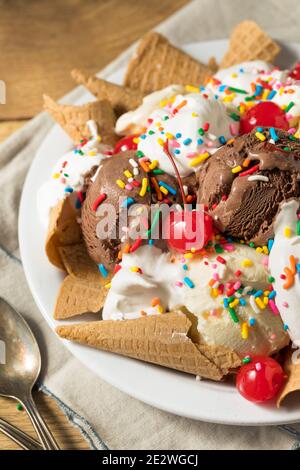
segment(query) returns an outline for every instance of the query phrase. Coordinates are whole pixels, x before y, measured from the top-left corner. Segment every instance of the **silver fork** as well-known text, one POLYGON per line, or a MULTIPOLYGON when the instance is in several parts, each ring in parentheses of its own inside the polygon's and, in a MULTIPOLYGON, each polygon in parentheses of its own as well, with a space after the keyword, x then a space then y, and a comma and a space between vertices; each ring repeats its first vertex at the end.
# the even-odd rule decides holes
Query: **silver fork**
POLYGON ((40 443, 13 425, 0 418, 0 431, 5 435, 11 439, 22 448, 25 450, 42 450, 42 447, 40 443))

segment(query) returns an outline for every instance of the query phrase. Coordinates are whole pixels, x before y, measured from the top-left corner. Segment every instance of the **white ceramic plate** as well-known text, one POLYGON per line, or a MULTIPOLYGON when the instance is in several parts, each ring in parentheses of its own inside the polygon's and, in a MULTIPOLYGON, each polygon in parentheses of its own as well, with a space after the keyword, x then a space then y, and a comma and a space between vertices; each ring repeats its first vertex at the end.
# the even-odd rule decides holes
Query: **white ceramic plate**
MULTIPOLYGON (((288 423, 300 421, 300 405, 295 396, 287 406, 277 410, 274 405, 260 406, 252 404, 241 397, 232 385, 207 381, 197 382, 193 376, 97 350, 64 341, 66 347, 87 367, 100 377, 121 390, 138 399, 163 410, 187 417, 216 423, 254 425, 288 423)), ((36 207, 36 194, 40 185, 49 178, 51 169, 58 158, 71 148, 71 142, 58 125, 54 125, 39 148, 26 178, 21 201, 19 223, 19 235, 21 254, 25 273, 34 298, 42 314, 53 330, 56 324, 52 317, 55 300, 63 275, 60 271, 51 266, 45 256, 44 247, 45 233, 38 219, 36 207)), ((186 52, 205 62, 211 56, 215 56, 219 61, 227 48, 227 40, 189 44, 183 48, 186 52)), ((300 58, 300 44, 284 44, 284 52, 278 60, 279 65, 287 67, 300 58)), ((118 83, 122 82, 124 70, 120 70, 108 79, 118 83)), ((77 103, 88 101, 92 96, 83 90, 77 103)))

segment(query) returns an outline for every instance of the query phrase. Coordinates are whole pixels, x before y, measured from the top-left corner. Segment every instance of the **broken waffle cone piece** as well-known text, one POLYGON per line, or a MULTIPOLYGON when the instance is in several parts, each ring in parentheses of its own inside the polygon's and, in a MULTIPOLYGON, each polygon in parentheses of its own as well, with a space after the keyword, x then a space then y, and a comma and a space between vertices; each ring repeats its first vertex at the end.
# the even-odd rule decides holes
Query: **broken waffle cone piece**
POLYGON ((147 94, 165 87, 172 84, 178 84, 203 85, 208 77, 212 75, 209 67, 199 62, 181 50, 171 45, 169 41, 163 36, 156 32, 148 32, 141 40, 135 53, 128 66, 125 78, 125 86, 134 89, 139 89, 142 93, 147 94))
POLYGON ((80 242, 82 237, 81 228, 77 221, 78 213, 71 201, 71 197, 67 197, 57 203, 57 205, 51 209, 49 225, 47 235, 45 248, 47 256, 50 262, 58 268, 65 269, 65 265, 58 248, 63 246, 75 244, 80 242))
POLYGON ((94 120, 97 124, 99 133, 104 144, 114 145, 117 140, 114 129, 116 118, 115 114, 110 103, 106 98, 98 101, 92 102, 82 105, 66 105, 57 103, 53 99, 46 95, 44 95, 44 108, 52 117, 65 131, 71 138, 75 144, 79 144, 82 139, 91 137, 87 122, 90 120, 94 120))
POLYGON ((83 282, 99 284, 105 285, 109 282, 111 278, 110 274, 105 278, 101 275, 97 266, 88 254, 85 243, 81 241, 81 243, 70 245, 64 246, 60 246, 58 249, 59 253, 64 265, 67 272, 74 277, 83 282))
POLYGON ((67 275, 61 285, 57 298, 54 313, 54 318, 57 320, 63 320, 86 313, 99 313, 99 312, 103 306, 107 293, 108 289, 99 283, 87 282, 71 275, 67 275))
POLYGON ((105 99, 109 100, 117 116, 119 116, 129 111, 136 109, 142 102, 144 95, 139 90, 135 90, 109 82, 95 76, 87 76, 81 71, 75 68, 71 73, 72 76, 78 84, 82 84, 95 96, 99 99, 105 99))
POLYGON ((245 61, 262 60, 272 63, 280 51, 279 45, 275 42, 253 21, 245 20, 237 25, 234 29, 230 37, 229 49, 224 56, 220 65, 220 68, 225 68, 245 61))
POLYGON ((300 391, 300 356, 299 349, 295 350, 291 349, 288 353, 285 360, 284 366, 284 370, 287 375, 287 379, 283 388, 280 394, 277 399, 277 407, 279 408, 286 397, 292 393, 300 391))
POLYGON ((167 367, 213 380, 219 381, 231 371, 241 365, 241 361, 235 352, 222 347, 211 347, 207 345, 194 344, 188 335, 191 324, 190 320, 181 312, 172 312, 167 314, 156 315, 129 320, 116 321, 112 320, 105 320, 57 327, 56 332, 60 337, 96 348, 167 367))
POLYGON ((86 313, 98 313, 103 306, 108 290, 106 286, 109 282, 111 277, 110 273, 106 278, 102 277, 96 265, 91 259, 88 254, 84 242, 58 247, 58 252, 65 269, 69 275, 62 282, 57 298, 54 313, 54 318, 60 320, 69 318, 86 313))
POLYGON ((213 75, 218 71, 219 67, 218 65, 215 57, 211 57, 208 62, 208 66, 210 70, 213 75))

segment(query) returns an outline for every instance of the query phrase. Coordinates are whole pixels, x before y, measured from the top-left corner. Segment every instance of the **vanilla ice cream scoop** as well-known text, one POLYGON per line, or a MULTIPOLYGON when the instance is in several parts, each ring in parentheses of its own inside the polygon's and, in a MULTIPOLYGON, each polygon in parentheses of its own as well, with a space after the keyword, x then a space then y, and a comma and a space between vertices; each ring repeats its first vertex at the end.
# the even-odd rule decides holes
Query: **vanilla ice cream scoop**
POLYGON ((264 61, 258 60, 259 61, 242 62, 244 63, 237 64, 228 68, 219 70, 208 83, 207 87, 215 93, 226 103, 231 103, 237 106, 245 99, 245 97, 253 94, 253 84, 257 83, 259 79, 268 80, 272 77, 273 79, 280 80, 285 79, 287 75, 287 71, 274 70, 274 65, 264 61), (227 87, 232 88, 232 90, 228 90, 227 87))
POLYGON ((289 70, 280 70, 273 65, 267 62, 259 61, 244 62, 222 70, 218 71, 207 84, 207 88, 213 92, 226 106, 232 109, 236 109, 240 107, 241 103, 247 105, 256 104, 257 99, 262 100, 272 101, 287 111, 287 117, 293 126, 296 122, 295 118, 300 116, 300 84, 289 76, 289 70))
POLYGON ((169 152, 172 156, 182 177, 187 176, 198 169, 205 160, 229 139, 238 134, 239 128, 239 123, 226 109, 222 102, 215 98, 213 94, 204 90, 197 93, 190 93, 185 95, 179 94, 170 102, 163 107, 157 109, 149 116, 147 129, 140 137, 138 145, 139 152, 151 160, 157 160, 160 168, 169 174, 175 176, 174 169, 163 147, 167 141, 169 152))
POLYGON ((282 204, 281 209, 275 221, 274 228, 275 233, 274 240, 270 255, 270 270, 274 280, 274 286, 276 293, 276 303, 284 322, 287 326, 289 335, 296 345, 300 346, 300 314, 299 310, 300 302, 300 284, 299 271, 300 251, 300 242, 299 229, 296 228, 299 224, 299 220, 297 214, 299 210, 299 200, 291 200, 282 204))
POLYGON ((194 285, 192 289, 187 286, 183 286, 183 303, 186 308, 197 317, 200 340, 212 345, 220 345, 234 349, 239 355, 244 356, 250 354, 269 355, 279 350, 288 344, 289 340, 278 312, 274 313, 266 302, 273 302, 269 297, 269 272, 267 267, 268 257, 245 245, 232 244, 232 251, 222 253, 222 255, 211 255, 206 258, 196 257, 189 262, 187 274, 194 285))
POLYGON ((289 339, 277 310, 273 305, 273 310, 265 303, 274 301, 269 289, 269 274, 267 266, 268 258, 247 246, 229 243, 222 255, 214 253, 203 257, 197 254, 190 260, 180 256, 165 253, 153 246, 143 246, 131 254, 124 254, 120 268, 112 279, 111 286, 103 310, 103 319, 113 319, 117 320, 137 318, 143 315, 153 315, 179 308, 185 308, 196 317, 200 341, 212 345, 221 345, 234 350, 242 356, 249 354, 270 355, 288 344, 289 339))
POLYGON ((160 90, 154 92, 144 97, 142 103, 139 107, 120 116, 116 123, 115 129, 117 134, 126 134, 137 133, 149 125, 147 120, 151 114, 155 109, 159 108, 160 104, 167 100, 171 100, 176 94, 185 94, 185 87, 181 85, 176 85, 174 84, 160 90))
POLYGON ((101 143, 97 131, 97 124, 93 121, 89 121, 88 124, 92 134, 92 139, 88 141, 82 146, 71 151, 59 158, 52 170, 50 179, 43 184, 39 189, 37 195, 37 205, 39 217, 42 224, 46 229, 48 226, 50 212, 51 208, 55 207, 59 201, 69 196, 75 192, 80 192, 83 188, 85 184, 85 177, 93 168, 97 168, 101 160, 110 156, 109 147, 101 143))

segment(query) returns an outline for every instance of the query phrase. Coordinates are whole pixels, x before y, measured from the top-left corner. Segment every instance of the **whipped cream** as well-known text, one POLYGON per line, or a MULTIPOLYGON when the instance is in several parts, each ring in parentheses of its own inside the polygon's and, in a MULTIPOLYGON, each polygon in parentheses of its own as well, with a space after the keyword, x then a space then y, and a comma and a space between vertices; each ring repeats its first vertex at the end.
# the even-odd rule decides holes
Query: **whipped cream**
MULTIPOLYGON (((235 87, 247 91, 248 94, 253 94, 253 91, 251 87, 252 84, 257 82, 258 79, 267 80, 271 75, 272 70, 273 72, 272 76, 278 80, 286 79, 287 72, 285 71, 274 70, 274 65, 267 62, 258 60, 256 61, 245 62, 232 66, 228 68, 219 70, 213 77, 221 82, 221 84, 230 87, 235 87)), ((210 81, 208 88, 212 88, 218 95, 225 96, 225 92, 219 92, 218 88, 214 87, 210 81)), ((240 99, 243 97, 238 93, 236 99, 240 99)))
MULTIPOLYGON (((286 82, 278 89, 278 93, 275 96, 272 101, 281 107, 285 108, 290 105, 292 101, 293 105, 288 112, 287 115, 290 125, 294 125, 298 124, 298 119, 300 115, 300 83, 290 79, 290 80, 286 82)), ((280 86, 278 83, 278 87, 280 86)))
POLYGON ((168 139, 168 148, 175 161, 181 176, 186 176, 199 169, 202 163, 224 143, 238 133, 239 123, 230 117, 224 105, 209 91, 176 96, 175 100, 170 102, 162 108, 156 109, 149 117, 151 123, 144 134, 139 137, 138 149, 147 157, 152 160, 157 160, 160 168, 169 174, 175 175, 173 167, 164 151, 163 145, 168 139))
POLYGON ((153 246, 146 245, 141 247, 133 253, 123 255, 121 269, 116 273, 111 282, 111 287, 105 302, 102 316, 104 320, 111 319, 117 320, 138 318, 144 314, 151 315, 160 313, 159 309, 161 308, 165 311, 174 309, 181 304, 181 298, 182 290, 175 284, 184 277, 181 267, 173 261, 170 253, 164 253, 159 249, 153 246), (156 297, 159 301, 156 306, 152 306, 153 301, 156 297), (142 271, 132 271, 137 268, 142 271))
POLYGON ((100 143, 95 121, 87 121, 92 135, 92 139, 78 149, 73 150, 62 156, 57 162, 51 172, 51 179, 41 186, 37 194, 37 205, 39 217, 44 227, 48 227, 50 212, 51 208, 55 207, 59 201, 69 196, 77 191, 81 191, 84 185, 84 177, 94 166, 98 167, 101 160, 108 157, 107 152, 111 149, 106 145, 100 143))
POLYGON ((223 307, 223 299, 226 294, 216 296, 212 295, 211 289, 208 284, 215 277, 219 277, 219 283, 238 282, 249 290, 266 291, 269 284, 268 280, 269 272, 267 266, 267 257, 254 249, 244 245, 233 244, 234 250, 222 253, 223 264, 217 261, 217 254, 211 255, 207 258, 196 257, 190 261, 187 272, 195 287, 191 289, 183 285, 183 303, 186 308, 197 317, 200 340, 212 345, 221 345, 233 349, 242 356, 251 353, 256 354, 269 355, 285 346, 289 341, 288 336, 284 331, 283 324, 279 315, 275 316, 271 309, 267 306, 262 310, 256 305, 254 310, 250 301, 250 295, 243 294, 240 298, 245 300, 245 305, 239 304, 233 308, 239 321, 235 323, 230 316, 229 311, 223 307), (243 323, 247 323, 248 335, 246 339, 242 337, 241 331, 243 323), (242 262, 247 259, 249 266, 244 267, 242 262), (241 273, 237 278, 235 273, 240 269, 241 273))
POLYGON ((200 341, 214 345, 221 345, 233 349, 242 356, 251 353, 269 355, 287 345, 290 339, 284 330, 280 316, 275 314, 268 306, 260 310, 256 304, 254 311, 247 293, 241 295, 245 301, 234 308, 239 321, 235 324, 228 311, 223 305, 225 294, 213 296, 209 284, 212 278, 217 275, 225 287, 228 282, 239 282, 248 291, 266 291, 269 283, 268 279, 267 258, 250 247, 232 243, 232 251, 221 253, 225 264, 219 262, 217 253, 204 257, 196 256, 190 261, 185 260, 182 256, 165 253, 153 246, 146 245, 131 254, 124 254, 120 269, 113 278, 103 311, 103 319, 117 320, 138 318, 142 315, 153 315, 179 308, 185 308, 196 317, 200 341), (248 324, 248 337, 243 338, 241 333, 244 322, 248 324), (251 266, 241 267, 245 258, 251 266), (237 269, 241 271, 240 277, 236 276, 237 269), (158 299, 154 306, 153 299, 158 299))
POLYGON ((252 103, 256 104, 256 100, 248 102, 245 99, 256 94, 260 96, 260 100, 270 100, 275 103, 284 108, 294 103, 290 108, 287 115, 292 125, 294 122, 294 118, 300 116, 300 88, 299 83, 288 76, 289 71, 276 69, 273 65, 263 61, 254 61, 250 62, 246 62, 218 71, 212 79, 207 83, 207 88, 213 92, 228 108, 238 108, 242 102, 248 105, 252 103), (270 89, 261 87, 262 85, 261 81, 267 83, 270 89))
POLYGON ((142 128, 147 127, 148 123, 147 120, 150 115, 155 109, 159 107, 160 103, 164 101, 173 98, 176 94, 185 94, 185 87, 181 85, 177 85, 173 84, 163 89, 154 92, 144 97, 142 103, 139 107, 120 116, 116 123, 115 129, 117 134, 121 134, 138 133, 142 128))
POLYGON ((292 200, 283 204, 274 224, 274 230, 275 234, 274 241, 269 258, 270 271, 275 280, 273 285, 276 291, 276 303, 284 323, 287 325, 290 338, 300 347, 300 313, 299 309, 300 303, 300 278, 298 272, 293 276, 293 282, 292 286, 288 288, 283 288, 287 280, 279 278, 282 274, 286 275, 285 268, 290 268, 290 256, 294 256, 297 264, 300 260, 300 236, 297 235, 296 230, 298 218, 297 211, 299 208, 299 201, 292 200))

